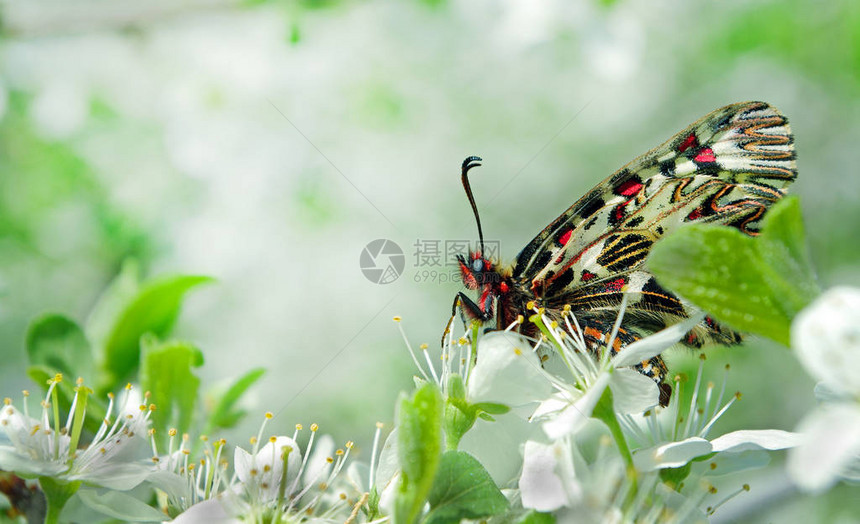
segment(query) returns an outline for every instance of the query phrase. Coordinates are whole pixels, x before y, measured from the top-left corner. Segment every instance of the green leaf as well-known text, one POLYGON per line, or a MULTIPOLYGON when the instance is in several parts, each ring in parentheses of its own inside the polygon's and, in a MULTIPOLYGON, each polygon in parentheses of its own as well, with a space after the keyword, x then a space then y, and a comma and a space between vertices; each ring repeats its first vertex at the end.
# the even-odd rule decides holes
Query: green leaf
POLYGON ((448 450, 456 450, 458 446, 459 442, 468 430, 472 428, 478 416, 478 410, 469 404, 464 400, 450 396, 445 404, 444 419, 444 427, 446 439, 446 445, 448 450))
POLYGON ((437 524, 458 523, 463 519, 476 519, 500 514, 508 508, 508 502, 480 462, 467 453, 459 451, 448 451, 442 455, 441 462, 429 498, 431 509, 424 520, 424 524, 437 524))
POLYGON ((134 298, 137 294, 140 286, 139 271, 139 265, 135 259, 129 259, 123 262, 120 272, 103 292, 90 312, 85 324, 85 330, 88 337, 96 347, 104 347, 113 327, 124 309, 134 298))
POLYGON ((151 420, 161 444, 165 442, 168 429, 174 428, 181 434, 187 432, 191 425, 200 382, 191 369, 203 365, 203 356, 199 350, 186 342, 174 341, 162 342, 152 335, 145 335, 141 340, 143 351, 143 362, 140 376, 143 390, 151 392, 152 400, 156 405, 156 409, 152 414, 151 420))
POLYGON ((787 197, 776 204, 764 218, 762 232, 759 238, 759 251, 766 266, 772 267, 779 278, 769 282, 771 286, 778 290, 783 301, 784 308, 792 318, 815 298, 820 292, 814 273, 811 259, 806 242, 799 199, 795 197, 787 197))
POLYGON ((741 331, 759 334, 788 345, 791 320, 804 307, 814 299, 818 291, 805 244, 799 205, 796 198, 788 197, 774 205, 766 217, 760 237, 750 237, 733 228, 724 226, 690 225, 663 239, 654 246, 648 260, 648 267, 665 287, 676 292, 719 320, 741 331))
POLYGON ((466 392, 465 385, 461 376, 457 374, 450 374, 447 384, 448 397, 463 400, 466 398, 466 392))
POLYGON ((416 522, 433 485, 434 478, 440 462, 442 442, 442 399, 437 387, 430 382, 419 387, 411 398, 400 398, 397 421, 398 435, 398 453, 401 470, 401 481, 396 498, 394 511, 395 521, 401 524, 416 522))
POLYGON ((531 511, 516 523, 518 524, 555 524, 556 520, 552 514, 548 513, 543 513, 535 511, 531 511))
POLYGON ((123 492, 104 489, 82 489, 77 494, 83 503, 88 507, 106 516, 128 522, 163 522, 166 517, 161 511, 148 505, 134 497, 123 492))
POLYGON ((479 403, 473 404, 474 407, 484 412, 495 415, 499 415, 508 413, 510 411, 510 407, 504 404, 488 402, 479 403))
POLYGON ((692 461, 683 466, 675 468, 665 468, 660 470, 659 473, 660 479, 670 487, 678 492, 683 482, 690 474, 692 466, 692 461))
POLYGON ((168 335, 178 316, 182 300, 186 292, 198 285, 212 281, 211 277, 199 276, 179 276, 158 281, 145 286, 124 309, 112 329, 105 345, 105 366, 111 377, 113 383, 104 385, 106 389, 114 389, 116 383, 123 380, 134 372, 140 364, 140 338, 146 333, 152 333, 160 338, 168 335))
POLYGON ((264 375, 266 369, 262 368, 257 368, 248 372, 237 380, 217 401, 214 408, 210 414, 205 433, 210 435, 215 429, 222 428, 232 428, 247 412, 241 409, 235 409, 235 405, 248 388, 264 375))
POLYGON ((72 320, 62 315, 56 314, 48 314, 34 320, 28 328, 25 345, 31 365, 41 365, 62 373, 71 380, 81 377, 90 380, 96 380, 91 348, 87 339, 80 327, 72 320))

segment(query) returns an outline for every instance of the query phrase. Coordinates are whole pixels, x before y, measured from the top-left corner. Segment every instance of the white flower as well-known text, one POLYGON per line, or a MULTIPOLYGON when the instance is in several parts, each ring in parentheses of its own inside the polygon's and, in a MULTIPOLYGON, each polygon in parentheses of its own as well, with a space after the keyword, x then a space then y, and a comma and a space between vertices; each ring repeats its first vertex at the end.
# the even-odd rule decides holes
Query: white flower
POLYGON ((625 468, 623 460, 614 451, 614 446, 608 437, 601 440, 596 459, 592 462, 587 462, 572 439, 562 439, 548 445, 530 441, 525 444, 523 472, 519 482, 521 501, 524 508, 545 512, 553 512, 558 522, 577 523, 608 522, 613 523, 652 522, 677 523, 708 522, 705 514, 699 507, 706 495, 704 487, 695 482, 680 492, 670 490, 661 482, 656 472, 632 475, 625 468))
POLYGON ((279 490, 283 487, 284 491, 283 495, 289 497, 297 488, 302 459, 298 444, 291 438, 284 436, 271 437, 269 442, 252 454, 239 447, 234 449, 234 470, 245 491, 246 498, 262 505, 270 504, 278 498, 279 490))
POLYGON ((577 432, 584 426, 607 387, 612 390, 614 401, 613 409, 620 414, 643 412, 658 403, 659 393, 656 382, 629 367, 656 356, 672 346, 702 320, 699 315, 632 343, 614 356, 606 348, 612 347, 626 309, 627 299, 625 294, 613 331, 605 340, 598 358, 594 358, 594 349, 588 347, 582 335, 582 331, 575 316, 566 310, 564 315, 565 329, 561 329, 556 322, 550 320, 538 310, 542 321, 548 329, 567 375, 563 377, 546 374, 558 392, 542 403, 532 416, 539 420, 544 420, 543 429, 550 438, 554 440, 577 432))
POLYGON ((477 340, 477 359, 473 353, 473 342, 464 337, 456 338, 451 329, 444 339, 440 357, 441 365, 438 371, 431 358, 426 343, 420 346, 425 364, 423 364, 410 344, 400 323, 400 316, 395 318, 407 348, 424 381, 437 383, 447 399, 451 376, 458 375, 466 389, 466 400, 472 404, 486 402, 500 404, 513 408, 541 401, 551 389, 543 377, 539 358, 532 350, 532 344, 528 339, 510 330, 516 323, 504 331, 495 331, 482 336, 477 340))
POLYGON ((836 287, 828 291, 796 316, 792 328, 792 345, 799 360, 810 374, 833 392, 840 393, 848 399, 860 400, 860 375, 857 371, 860 367, 860 288, 836 287))
POLYGON ((497 331, 486 334, 479 339, 478 346, 479 357, 467 379, 467 399, 473 402, 490 402, 503 404, 514 408, 542 401, 553 389, 545 378, 538 355, 533 351, 531 342, 520 334, 509 331, 497 331))
POLYGON ((534 409, 534 404, 547 397, 552 389, 530 340, 511 330, 516 323, 504 331, 495 331, 479 337, 476 344, 464 337, 455 337, 451 330, 443 341, 439 370, 430 356, 426 344, 421 346, 424 364, 415 352, 398 322, 404 341, 423 379, 437 384, 446 400, 459 393, 450 391, 452 382, 463 384, 465 405, 489 409, 502 407, 493 413, 491 422, 477 418, 463 435, 446 435, 447 439, 460 437, 457 448, 475 456, 499 485, 506 485, 515 479, 522 462, 521 448, 523 443, 538 430, 528 419, 534 409), (486 446, 486 438, 493 438, 494 446, 486 446), (509 408, 512 413, 501 413, 509 408), (477 348, 477 358, 473 357, 477 348))
POLYGON ((738 430, 708 441, 709 433, 714 424, 741 397, 738 392, 723 404, 728 368, 719 394, 715 396, 715 386, 711 381, 702 389, 702 374, 705 361, 701 358, 690 403, 684 410, 680 405, 682 383, 679 376, 675 378, 675 393, 666 408, 657 407, 639 416, 621 415, 620 421, 630 439, 639 447, 633 455, 635 465, 641 472, 669 468, 678 468, 690 463, 693 459, 714 453, 719 455, 708 462, 712 464, 704 468, 704 475, 716 475, 765 465, 769 459, 763 452, 789 448, 799 445, 800 439, 797 434, 780 430, 738 430), (733 454, 737 456, 728 457, 724 454, 733 454))
POLYGON ((111 394, 105 418, 96 434, 88 444, 79 448, 85 417, 87 398, 90 392, 79 379, 71 409, 65 424, 60 421, 59 412, 53 410, 57 399, 56 387, 63 378, 58 374, 51 382, 45 399, 41 404, 40 419, 30 418, 26 401, 29 395, 25 391, 24 412, 19 411, 7 397, 0 413, 0 426, 9 444, 0 444, 0 468, 24 476, 50 477, 61 482, 81 481, 87 484, 118 490, 130 490, 145 480, 154 468, 151 460, 141 460, 148 452, 147 432, 149 424, 150 408, 143 405, 127 411, 128 392, 115 420, 111 421, 116 406, 111 394))
POLYGON ((377 422, 371 455, 371 461, 369 465, 362 462, 351 462, 346 474, 347 480, 360 499, 369 500, 371 492, 375 492, 378 498, 375 505, 368 502, 369 519, 389 515, 393 512, 395 498, 400 477, 400 468, 397 447, 397 429, 393 430, 386 439, 384 445, 380 448, 379 444, 383 425, 377 422))
POLYGON ((805 490, 816 492, 825 490, 841 478, 857 480, 860 469, 860 359, 860 289, 839 286, 828 291, 796 316, 792 326, 792 345, 797 357, 811 375, 820 381, 815 390, 822 402, 821 407, 806 417, 798 427, 804 436, 804 443, 789 455, 788 471, 797 485, 805 490))
MULTIPOLYGON (((181 524, 199 522, 201 518, 222 522, 257 521, 279 514, 284 522, 303 522, 318 519, 344 519, 351 509, 345 496, 328 497, 331 485, 336 481, 354 444, 348 441, 344 449, 335 450, 333 441, 327 435, 316 439, 317 425, 311 425, 311 435, 303 453, 296 439, 303 426, 298 425, 293 436, 271 436, 263 447, 258 444, 267 421, 273 417, 268 412, 258 434, 253 440, 251 452, 237 447, 234 451, 234 476, 232 482, 224 483, 223 491, 217 491, 222 482, 208 483, 209 474, 203 475, 194 471, 192 463, 175 471, 187 479, 192 486, 194 505, 179 504, 176 493, 169 494, 175 507, 185 509, 173 522, 181 524)), ((206 467, 206 461, 201 461, 201 467, 206 467)))

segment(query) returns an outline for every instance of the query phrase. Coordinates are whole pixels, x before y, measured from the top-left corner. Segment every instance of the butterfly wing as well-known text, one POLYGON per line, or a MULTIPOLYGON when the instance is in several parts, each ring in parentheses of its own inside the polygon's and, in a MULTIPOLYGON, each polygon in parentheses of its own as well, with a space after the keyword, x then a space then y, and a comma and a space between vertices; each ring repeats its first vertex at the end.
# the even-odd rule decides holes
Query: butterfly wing
MULTIPOLYGON (((565 211, 526 246, 517 257, 513 278, 549 308, 570 304, 575 312, 616 311, 623 290, 629 296, 628 322, 650 329, 659 329, 669 321, 687 317, 692 309, 680 299, 659 287, 644 265, 651 246, 661 237, 687 222, 705 222, 729 225, 753 236, 767 208, 784 194, 785 187, 796 178, 795 154, 788 122, 777 110, 763 102, 746 102, 727 106, 710 113, 658 147, 639 157, 609 177, 565 211)), ((698 346, 707 339, 723 343, 737 341, 737 335, 708 320, 687 342, 698 346)))

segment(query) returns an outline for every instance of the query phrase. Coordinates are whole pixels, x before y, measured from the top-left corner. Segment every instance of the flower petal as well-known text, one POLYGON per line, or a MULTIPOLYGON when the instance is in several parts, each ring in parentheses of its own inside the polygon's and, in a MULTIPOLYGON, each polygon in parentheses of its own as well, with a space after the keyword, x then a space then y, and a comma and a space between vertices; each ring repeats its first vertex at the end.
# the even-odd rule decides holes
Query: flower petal
POLYGON ((636 414, 641 413, 657 405, 659 401, 659 390, 654 380, 630 368, 623 368, 613 371, 610 387, 613 393, 614 410, 619 413, 628 414, 636 414))
POLYGON ((80 480, 92 484, 109 488, 113 490, 125 491, 130 490, 149 478, 154 470, 154 465, 150 463, 106 463, 75 474, 68 475, 69 480, 80 480))
POLYGON ((684 321, 666 328, 658 332, 643 338, 623 348, 612 360, 612 364, 615 368, 632 366, 659 354, 679 341, 692 329, 704 319, 705 314, 698 314, 684 321))
POLYGON ((776 450, 795 447, 801 443, 801 436, 796 433, 772 429, 768 430, 739 430, 721 436, 711 441, 714 452, 738 452, 757 449, 776 450))
POLYGON ((707 440, 697 437, 692 437, 682 441, 674 442, 640 450, 634 453, 633 457, 636 468, 641 471, 652 471, 658 469, 680 467, 685 465, 695 458, 712 452, 712 446, 707 440))
POLYGON ((856 373, 860 366, 860 289, 847 287, 837 287, 829 290, 796 316, 792 326, 792 345, 800 361, 813 377, 826 383, 829 388, 855 395, 860 395, 860 373, 856 373))
POLYGON ((705 462, 704 475, 711 476, 719 476, 752 469, 760 468, 766 466, 770 461, 770 454, 763 450, 759 449, 732 453, 720 453, 705 462))
POLYGON ((805 490, 815 492, 823 491, 837 481, 843 471, 853 467, 856 463, 860 454, 860 406, 845 403, 829 405, 815 412, 802 421, 799 429, 804 435, 803 443, 789 453, 788 472, 798 486, 805 490))
POLYGON ((234 450, 234 470, 248 492, 264 501, 273 500, 277 495, 284 465, 281 457, 286 447, 291 448, 287 460, 287 494, 291 493, 299 488, 297 480, 302 458, 299 446, 293 439, 285 436, 279 436, 262 447, 253 455, 238 447, 234 450))
POLYGON ((523 470, 519 481, 519 485, 523 507, 544 512, 554 511, 569 504, 569 498, 563 482, 556 472, 559 462, 559 455, 561 451, 558 444, 547 445, 532 441, 526 441, 524 449, 523 470))
POLYGON ((528 339, 516 333, 498 331, 487 334, 480 339, 478 350, 480 357, 470 373, 467 383, 467 397, 471 403, 486 402, 501 403, 510 406, 518 406, 543 399, 551 392, 551 384, 545 377, 538 357, 534 352, 528 339))
POLYGON ((17 452, 13 446, 0 446, 0 469, 18 474, 24 476, 30 475, 41 476, 56 476, 67 470, 68 466, 64 463, 55 461, 49 461, 35 460, 31 457, 25 456, 17 452))
POLYGON ((233 518, 226 510, 223 506, 219 498, 212 498, 207 500, 197 503, 171 521, 174 524, 195 524, 203 522, 214 524, 240 524, 241 520, 233 518))
POLYGON ((610 381, 611 375, 604 371, 600 376, 588 389, 585 394, 574 402, 569 404, 554 415, 548 415, 550 420, 542 424, 542 428, 550 439, 555 440, 577 432, 581 429, 591 416, 594 408, 610 381))
POLYGON ((400 469, 398 451, 397 445, 398 441, 398 429, 394 428, 388 436, 380 452, 375 474, 375 483, 378 491, 381 491, 387 487, 395 476, 399 473, 400 469))
POLYGON ((501 486, 508 485, 514 480, 519 472, 523 462, 521 451, 524 443, 532 437, 538 438, 542 436, 540 427, 517 415, 509 413, 507 414, 494 416, 495 420, 491 422, 479 419, 475 424, 463 437, 459 445, 459 450, 467 452, 474 456, 481 463, 497 484, 501 486), (492 442, 491 446, 486 444, 492 442))
MULTIPOLYGON (((322 435, 315 440, 313 448, 305 466, 305 470, 303 474, 302 485, 306 485, 318 483, 328 475, 332 468, 332 464, 328 462, 328 459, 334 456, 336 447, 334 440, 330 435, 322 435)), ((299 463, 295 463, 297 468, 299 463)))

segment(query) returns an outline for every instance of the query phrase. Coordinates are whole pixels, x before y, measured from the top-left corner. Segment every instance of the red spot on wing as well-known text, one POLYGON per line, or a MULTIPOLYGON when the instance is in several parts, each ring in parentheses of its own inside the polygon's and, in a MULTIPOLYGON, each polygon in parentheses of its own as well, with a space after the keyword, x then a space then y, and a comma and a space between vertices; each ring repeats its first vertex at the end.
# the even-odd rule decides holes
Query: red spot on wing
POLYGON ((678 146, 678 151, 682 153, 691 148, 692 147, 698 147, 698 141, 696 135, 692 133, 678 146))
POLYGON ((614 221, 616 224, 622 221, 625 215, 626 207, 629 201, 620 204, 614 209, 613 214, 614 221))
POLYGON ((586 270, 584 270, 581 277, 581 281, 585 282, 590 280, 596 277, 597 275, 586 270))
POLYGON ((639 190, 643 187, 642 183, 636 180, 628 180, 618 186, 615 190, 617 194, 625 196, 632 196, 639 192, 639 190))
POLYGON ((621 291, 626 282, 624 278, 618 278, 618 279, 611 281, 607 283, 605 289, 608 291, 621 291))
POLYGON ((504 282, 503 282, 499 284, 499 289, 502 294, 506 293, 510 290, 509 289, 508 285, 504 282))
POLYGON ((573 231, 572 229, 569 229, 559 237, 558 241, 560 245, 565 246, 569 241, 572 235, 573 231))
POLYGON ((694 161, 703 163, 710 162, 715 162, 716 160, 714 152, 711 148, 704 148, 694 157, 694 161))
POLYGON ((694 210, 687 216, 687 220, 690 221, 695 220, 699 218, 704 215, 703 214, 700 207, 694 210))

